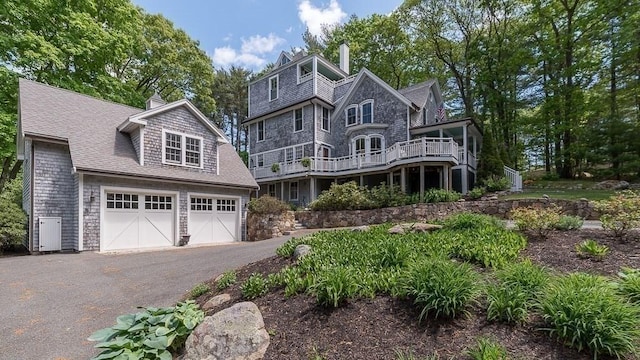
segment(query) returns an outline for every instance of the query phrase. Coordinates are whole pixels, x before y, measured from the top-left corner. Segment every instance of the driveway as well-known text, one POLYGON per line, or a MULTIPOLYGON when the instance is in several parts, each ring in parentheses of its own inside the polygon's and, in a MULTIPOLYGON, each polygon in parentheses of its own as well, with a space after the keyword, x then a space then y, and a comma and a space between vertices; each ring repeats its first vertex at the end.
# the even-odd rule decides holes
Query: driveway
MULTIPOLYGON (((100 254, 96 253, 62 254, 0 258, 0 360, 17 360, 50 359, 55 360, 86 359, 98 353, 93 347, 94 343, 86 341, 87 337, 96 330, 113 325, 118 315, 137 311, 136 306, 172 306, 196 284, 214 277, 227 270, 233 269, 275 254, 275 249, 291 236, 256 242, 250 242, 206 247, 182 248, 161 251, 119 254, 100 254)), ((313 231, 298 231, 296 236, 313 231)))

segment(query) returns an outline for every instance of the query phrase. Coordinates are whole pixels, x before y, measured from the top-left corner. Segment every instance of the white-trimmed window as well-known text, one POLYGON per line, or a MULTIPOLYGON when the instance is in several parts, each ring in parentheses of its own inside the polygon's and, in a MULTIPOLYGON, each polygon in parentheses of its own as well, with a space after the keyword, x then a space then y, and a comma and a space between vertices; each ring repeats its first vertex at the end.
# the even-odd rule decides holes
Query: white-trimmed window
POLYGON ((269 184, 268 187, 268 195, 272 197, 276 197, 276 185, 274 184, 269 184))
POLYGON ((380 136, 371 136, 369 140, 370 148, 370 152, 373 153, 378 153, 382 151, 383 147, 383 138, 380 136))
POLYGON ((295 159, 299 159, 303 158, 304 154, 304 147, 303 145, 299 145, 294 148, 295 154, 295 159))
POLYGON ((322 107, 322 108, 321 129, 325 131, 330 132, 330 111, 327 107, 322 107))
POLYGON ((219 212, 235 212, 236 210, 236 200, 232 199, 217 199, 216 210, 219 212))
POLYGON ((278 99, 279 76, 277 75, 274 76, 269 78, 268 83, 269 81, 269 101, 272 101, 278 99))
POLYGON ((206 211, 211 212, 213 209, 213 199, 211 198, 193 197, 191 197, 190 203, 190 207, 191 211, 206 211))
POLYGON ((172 196, 156 195, 145 195, 145 210, 172 210, 172 196))
POLYGON ((257 154, 256 157, 257 167, 263 167, 264 165, 264 155, 262 154, 257 154))
POLYGON ((193 167, 203 167, 203 139, 199 137, 171 131, 163 130, 163 158, 162 162, 168 164, 179 165, 193 167))
POLYGON ((138 194, 116 193, 106 193, 106 207, 109 209, 138 209, 138 194))
POLYGON ((366 149, 366 138, 364 137, 359 137, 361 138, 356 138, 354 141, 354 150, 355 154, 361 154, 365 153, 366 149))
POLYGON ((258 121, 257 126, 257 141, 259 142, 264 140, 265 138, 265 125, 264 120, 260 120, 262 121, 258 121))
POLYGON ((290 162, 294 160, 294 148, 290 147, 286 148, 285 149, 285 162, 290 162))
POLYGON ((385 141, 383 135, 371 135, 367 136, 363 135, 357 137, 352 140, 351 151, 352 154, 355 155, 367 154, 367 156, 371 154, 377 154, 381 152, 385 149, 385 141))
POLYGON ((294 200, 298 200, 298 182, 296 181, 294 182, 290 182, 289 185, 289 200, 296 201, 294 200))
POLYGON ((304 108, 294 109, 293 114, 294 132, 298 132, 303 130, 303 109, 304 108))
POLYGON ((350 105, 345 111, 346 122, 346 126, 356 125, 357 121, 357 109, 358 109, 357 105, 350 105))
POLYGON ((373 100, 369 100, 360 104, 360 123, 363 124, 372 123, 373 121, 373 100))

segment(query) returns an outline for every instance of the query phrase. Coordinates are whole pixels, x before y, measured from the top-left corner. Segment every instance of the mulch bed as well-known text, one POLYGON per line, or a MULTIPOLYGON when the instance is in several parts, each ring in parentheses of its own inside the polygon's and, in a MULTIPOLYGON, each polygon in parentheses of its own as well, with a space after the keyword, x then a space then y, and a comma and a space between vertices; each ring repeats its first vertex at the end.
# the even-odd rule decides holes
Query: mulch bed
MULTIPOLYGON (((271 336, 271 342, 264 359, 385 359, 396 360, 398 350, 404 354, 412 353, 418 359, 437 353, 440 359, 466 359, 465 350, 475 345, 478 337, 488 337, 494 339, 507 349, 512 359, 592 359, 592 355, 587 352, 580 353, 563 345, 540 330, 544 325, 539 318, 533 318, 524 325, 516 326, 487 322, 483 303, 471 310, 469 316, 453 320, 435 320, 428 318, 419 324, 419 312, 410 301, 381 296, 371 299, 361 299, 352 301, 340 308, 329 310, 317 306, 314 299, 304 294, 285 299, 284 292, 281 288, 253 301, 261 310, 266 328, 271 336)), ((582 230, 567 232, 554 232, 545 240, 530 239, 528 247, 522 252, 522 256, 558 272, 570 272, 581 271, 603 275, 614 276, 622 266, 640 268, 640 244, 636 241, 620 242, 601 230, 582 230), (593 239, 610 247, 610 252, 603 262, 580 259, 575 252, 575 245, 586 239, 593 239)), ((238 282, 223 292, 231 294, 233 303, 242 301, 239 285, 252 273, 273 274, 292 262, 288 259, 272 257, 237 270, 238 282)), ((200 305, 220 292, 216 291, 196 299, 200 305)), ((220 308, 209 310, 208 315, 218 312, 220 308)), ((215 284, 212 278, 210 287, 215 290, 215 284)))

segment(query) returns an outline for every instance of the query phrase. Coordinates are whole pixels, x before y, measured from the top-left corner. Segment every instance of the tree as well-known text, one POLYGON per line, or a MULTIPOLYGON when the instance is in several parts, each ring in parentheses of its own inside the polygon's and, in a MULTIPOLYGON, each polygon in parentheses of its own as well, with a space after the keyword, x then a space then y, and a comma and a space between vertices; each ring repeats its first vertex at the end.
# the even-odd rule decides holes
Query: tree
POLYGON ((238 152, 243 150, 246 151, 246 134, 242 124, 248 115, 248 83, 252 75, 252 71, 243 68, 232 66, 229 70, 221 69, 216 71, 216 78, 213 84, 212 91, 214 95, 218 111, 214 119, 219 126, 224 129, 231 139, 232 143, 238 152))

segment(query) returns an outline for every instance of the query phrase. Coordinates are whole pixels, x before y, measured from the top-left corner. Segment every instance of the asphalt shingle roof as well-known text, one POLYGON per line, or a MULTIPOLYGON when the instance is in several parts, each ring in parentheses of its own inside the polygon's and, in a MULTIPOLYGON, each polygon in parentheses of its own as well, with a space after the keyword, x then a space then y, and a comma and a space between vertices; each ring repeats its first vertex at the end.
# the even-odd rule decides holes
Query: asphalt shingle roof
POLYGON ((171 180, 178 182, 191 182, 239 187, 258 188, 257 184, 233 147, 227 143, 218 143, 219 161, 219 175, 183 171, 183 169, 168 167, 149 167, 140 165, 129 135, 118 131, 117 127, 132 115, 144 112, 144 110, 95 98, 85 95, 20 78, 19 87, 19 111, 22 131, 25 136, 30 136, 66 140, 69 146, 73 166, 79 171, 85 171, 171 180))
POLYGON ((417 105, 421 108, 425 106, 429 93, 429 89, 436 81, 432 79, 427 81, 420 83, 404 88, 397 91, 408 99, 413 103, 417 105))

